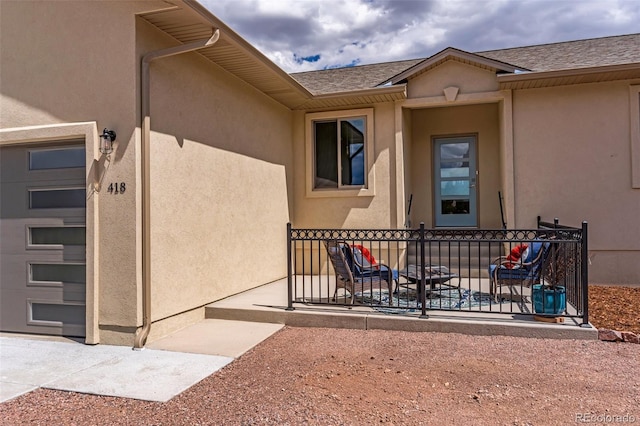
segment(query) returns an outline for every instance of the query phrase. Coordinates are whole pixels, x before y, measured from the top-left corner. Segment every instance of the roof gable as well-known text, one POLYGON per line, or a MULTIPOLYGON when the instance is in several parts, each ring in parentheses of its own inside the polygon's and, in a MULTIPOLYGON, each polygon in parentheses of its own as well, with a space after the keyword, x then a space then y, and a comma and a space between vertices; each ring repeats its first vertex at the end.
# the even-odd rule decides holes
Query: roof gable
POLYGON ((485 69, 498 73, 513 73, 517 71, 527 71, 523 68, 519 68, 509 64, 450 47, 449 47, 418 63, 395 76, 387 81, 392 84, 397 84, 406 81, 430 70, 438 66, 447 61, 455 61, 485 69))
POLYGON ((406 82, 407 90, 407 98, 420 98, 441 96, 449 88, 454 88, 458 89, 460 93, 471 94, 469 93, 491 92, 499 89, 495 70, 482 68, 455 60, 445 60, 432 67, 427 67, 426 71, 410 76, 406 82))

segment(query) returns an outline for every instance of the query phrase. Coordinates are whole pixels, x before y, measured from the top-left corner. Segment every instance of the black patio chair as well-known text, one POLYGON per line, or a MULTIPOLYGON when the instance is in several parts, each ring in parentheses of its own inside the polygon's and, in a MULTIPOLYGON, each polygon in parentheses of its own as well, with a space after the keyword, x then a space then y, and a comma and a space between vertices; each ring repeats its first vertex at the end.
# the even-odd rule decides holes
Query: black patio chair
POLYGON ((499 303, 499 294, 498 289, 503 286, 514 287, 530 287, 535 284, 539 284, 541 280, 541 273, 550 250, 550 242, 532 241, 529 247, 529 252, 526 257, 514 262, 507 256, 501 256, 495 259, 488 268, 490 279, 490 292, 494 297, 495 301, 499 303))
POLYGON ((384 289, 386 288, 389 292, 389 306, 392 306, 392 298, 394 275, 398 273, 385 265, 381 264, 377 264, 378 268, 369 268, 363 271, 360 265, 356 265, 352 249, 345 241, 333 240, 324 240, 325 246, 336 276, 336 285, 332 301, 336 301, 337 291, 342 288, 349 293, 351 297, 350 304, 353 304, 357 293, 362 294, 365 290, 384 289))

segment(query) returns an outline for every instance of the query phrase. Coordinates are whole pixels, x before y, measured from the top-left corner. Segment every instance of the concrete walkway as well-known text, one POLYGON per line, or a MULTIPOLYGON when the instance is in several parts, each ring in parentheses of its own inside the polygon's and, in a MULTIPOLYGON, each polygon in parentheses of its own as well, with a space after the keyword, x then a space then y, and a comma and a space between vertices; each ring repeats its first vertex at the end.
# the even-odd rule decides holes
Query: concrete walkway
POLYGON ((51 389, 162 402, 169 400, 226 365, 280 329, 281 324, 262 324, 250 322, 208 319, 147 345, 144 350, 136 351, 130 347, 103 345, 89 346, 66 338, 32 336, 0 333, 0 403, 41 387, 51 389))

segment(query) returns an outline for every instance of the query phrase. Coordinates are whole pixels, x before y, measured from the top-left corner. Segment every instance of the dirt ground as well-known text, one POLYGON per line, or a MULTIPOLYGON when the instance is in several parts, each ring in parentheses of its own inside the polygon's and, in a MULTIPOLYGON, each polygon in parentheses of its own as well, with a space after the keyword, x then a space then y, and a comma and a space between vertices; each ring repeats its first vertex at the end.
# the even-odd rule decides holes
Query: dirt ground
MULTIPOLYGON (((578 423, 640 423, 640 348, 638 344, 451 334, 286 327, 223 369, 166 403, 154 403, 121 398, 103 397, 40 389, 0 405, 0 424, 71 425, 220 425, 304 424, 359 425, 365 424, 438 425, 562 425, 578 423)), ((591 294, 609 302, 595 301, 591 306, 593 324, 630 331, 639 325, 637 308, 640 304, 640 289, 631 291, 601 288, 591 294)))

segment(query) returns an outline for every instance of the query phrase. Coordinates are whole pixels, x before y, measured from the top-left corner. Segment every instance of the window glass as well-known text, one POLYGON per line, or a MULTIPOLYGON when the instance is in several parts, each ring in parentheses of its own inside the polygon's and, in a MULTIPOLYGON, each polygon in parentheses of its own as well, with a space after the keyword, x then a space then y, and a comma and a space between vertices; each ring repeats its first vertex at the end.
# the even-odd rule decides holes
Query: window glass
POLYGON ((444 197, 451 196, 465 195, 469 195, 469 180, 461 180, 457 181, 453 180, 447 181, 441 181, 441 191, 440 195, 444 197))
POLYGON ((86 283, 86 265, 82 264, 31 264, 31 281, 44 282, 86 283))
POLYGON ((30 200, 30 209, 57 208, 85 208, 85 191, 82 187, 81 189, 67 189, 45 190, 29 190, 30 200))
POLYGON ((463 142, 465 143, 447 143, 441 145, 441 161, 452 160, 460 160, 468 158, 469 154, 469 143, 463 142))
POLYGON ((441 202, 442 214, 469 214, 470 204, 468 199, 459 199, 457 200, 442 200, 441 202))
POLYGON ((441 178, 469 177, 469 166, 468 162, 464 162, 461 167, 456 167, 450 164, 441 164, 440 174, 441 178))
POLYGON ((85 245, 86 239, 86 232, 85 227, 33 227, 29 229, 29 240, 31 245, 85 245))
POLYGON ((41 303, 31 303, 31 316, 33 321, 38 321, 57 322, 65 324, 77 324, 82 325, 85 321, 85 305, 79 305, 51 304, 41 303))
POLYGON ((315 188, 338 188, 338 181, 337 122, 335 121, 327 122, 314 122, 315 142, 315 188))
POLYGON ((365 121, 362 117, 357 119, 347 119, 341 121, 341 134, 342 154, 341 158, 342 172, 342 185, 364 185, 364 178, 365 160, 364 151, 365 145, 364 132, 365 134, 364 125, 365 121))
POLYGON ((365 175, 366 121, 364 117, 335 120, 314 121, 315 167, 314 188, 337 188, 343 186, 365 186, 365 175))
POLYGON ((76 146, 74 147, 69 147, 50 149, 35 150, 29 152, 29 170, 35 170, 85 167, 85 146, 76 146))

